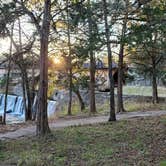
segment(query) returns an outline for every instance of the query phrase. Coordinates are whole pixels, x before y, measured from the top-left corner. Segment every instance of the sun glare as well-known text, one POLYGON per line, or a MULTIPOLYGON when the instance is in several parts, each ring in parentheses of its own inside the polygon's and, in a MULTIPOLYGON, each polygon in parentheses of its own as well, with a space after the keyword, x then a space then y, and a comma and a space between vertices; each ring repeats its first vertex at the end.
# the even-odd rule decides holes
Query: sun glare
POLYGON ((61 62, 60 58, 56 57, 54 57, 53 60, 54 64, 60 64, 61 62))

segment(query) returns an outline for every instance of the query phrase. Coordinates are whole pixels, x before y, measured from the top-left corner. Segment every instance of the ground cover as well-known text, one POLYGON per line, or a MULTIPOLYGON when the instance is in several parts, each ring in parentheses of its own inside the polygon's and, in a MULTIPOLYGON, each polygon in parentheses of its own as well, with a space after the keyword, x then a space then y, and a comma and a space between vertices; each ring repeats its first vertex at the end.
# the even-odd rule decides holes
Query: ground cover
POLYGON ((83 165, 81 166, 87 165, 89 166, 94 165, 103 165, 107 166, 121 165, 119 166, 128 165, 147 165, 145 166, 159 165, 164 166, 166 163, 166 116, 161 117, 136 118, 131 120, 125 120, 119 121, 115 123, 105 123, 93 125, 89 125, 76 127, 69 127, 64 129, 53 131, 52 134, 47 137, 40 139, 35 137, 23 138, 15 140, 5 141, 0 141, 0 165, 8 165, 31 166, 44 166, 83 165))
MULTIPOLYGON (((133 101, 132 97, 126 100, 124 98, 124 106, 127 112, 140 111, 146 111, 151 110, 149 111, 156 110, 166 110, 166 103, 165 105, 166 97, 166 88, 164 87, 158 87, 158 93, 159 97, 165 98, 165 101, 162 101, 158 104, 153 104, 149 98, 147 102, 146 96, 152 96, 152 90, 151 86, 124 86, 123 89, 123 94, 129 96, 133 96, 133 99, 135 95, 136 96, 140 96, 139 99, 135 99, 133 101)), ((89 116, 89 109, 87 106, 85 110, 81 112, 79 104, 77 100, 75 101, 74 99, 72 107, 72 114, 75 116, 89 116)), ((100 103, 96 102, 97 114, 95 115, 108 115, 109 113, 109 100, 104 101, 106 102, 100 103)), ((67 104, 66 104, 61 107, 61 111, 57 112, 55 117, 52 117, 53 120, 56 117, 62 117, 66 116, 67 108, 67 104)), ((117 93, 117 89, 115 89, 115 93, 117 93)), ((115 99, 115 104, 116 102, 116 97, 115 99)))
MULTIPOLYGON (((124 85, 123 90, 124 95, 135 95, 148 96, 152 96, 152 87, 150 86, 125 86, 124 85)), ((166 87, 164 87, 158 86, 158 93, 159 97, 166 97, 166 87)), ((115 90, 116 92, 116 89, 115 90)))
MULTIPOLYGON (((166 110, 166 106, 165 102, 161 102, 157 104, 153 104, 152 102, 147 102, 146 100, 142 99, 142 101, 136 101, 128 100, 124 101, 124 106, 126 111, 128 112, 143 111, 151 111, 166 110)), ((85 117, 89 117, 89 109, 87 106, 85 110, 81 111, 80 108, 79 104, 76 100, 72 105, 72 118, 85 117)), ((95 113, 94 115, 90 115, 92 116, 109 115, 109 101, 106 101, 102 104, 96 103, 97 113, 95 113)), ((67 105, 64 105, 62 110, 57 112, 49 118, 52 121, 57 120, 55 119, 63 117, 68 118, 68 117, 70 118, 71 116, 67 116, 67 105)))

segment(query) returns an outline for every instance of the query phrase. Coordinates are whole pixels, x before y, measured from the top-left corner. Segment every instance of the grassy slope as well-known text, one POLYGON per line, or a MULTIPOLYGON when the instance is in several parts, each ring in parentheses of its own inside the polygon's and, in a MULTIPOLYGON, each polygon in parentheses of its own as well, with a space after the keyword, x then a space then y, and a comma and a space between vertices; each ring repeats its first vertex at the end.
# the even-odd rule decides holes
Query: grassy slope
MULTIPOLYGON (((135 111, 140 111, 157 110, 166 110, 166 104, 162 102, 163 103, 155 104, 155 105, 150 102, 146 102, 146 98, 145 100, 144 96, 152 96, 152 88, 149 86, 124 86, 123 89, 123 94, 126 95, 138 95, 142 96, 142 99, 140 101, 136 101, 128 100, 124 101, 124 106, 126 110, 126 111, 130 112, 135 111)), ((109 112, 109 100, 102 104, 100 103, 96 103, 97 107, 97 113, 100 114, 108 114, 109 112)), ((81 114, 82 115, 89 114, 89 109, 87 108, 81 113, 79 104, 78 102, 74 102, 72 106, 72 111, 73 115, 77 115, 81 114)), ((164 87, 158 87, 158 93, 159 97, 165 97, 166 99, 166 88, 164 87)), ((57 116, 64 116, 66 115, 67 105, 66 105, 61 108, 63 108, 62 111, 57 114, 57 116)), ((115 94, 117 90, 115 87, 115 94)))
POLYGON ((0 142, 0 165, 10 164, 16 165, 16 164, 24 166, 61 166, 65 165, 88 166, 103 165, 108 166, 139 165, 151 166, 154 165, 160 165, 164 166, 166 163, 166 116, 161 118, 157 117, 157 118, 136 119, 125 121, 119 121, 115 123, 108 123, 100 124, 89 126, 71 127, 56 131, 53 132, 53 134, 44 139, 30 138, 23 138, 18 140, 14 140, 6 142, 0 142))
MULTIPOLYGON (((135 95, 148 96, 152 96, 152 87, 150 86, 124 86, 123 89, 123 93, 126 95, 135 95)), ((164 87, 162 87, 158 86, 158 93, 159 97, 166 97, 166 88, 164 87)))

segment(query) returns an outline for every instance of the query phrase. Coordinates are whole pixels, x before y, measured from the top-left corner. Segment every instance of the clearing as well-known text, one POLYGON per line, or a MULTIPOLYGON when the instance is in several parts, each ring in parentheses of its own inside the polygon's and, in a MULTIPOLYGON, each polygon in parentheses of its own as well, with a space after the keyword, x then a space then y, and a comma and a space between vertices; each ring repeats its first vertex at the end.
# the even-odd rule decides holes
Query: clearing
POLYGON ((56 130, 52 131, 52 135, 47 136, 43 140, 36 137, 22 137, 18 139, 14 140, 8 140, 0 142, 0 165, 7 166, 7 165, 30 166, 72 166, 90 166, 99 165, 110 166, 141 165, 150 166, 157 165, 166 166, 166 115, 161 116, 151 117, 141 117, 133 118, 126 120, 121 120, 113 123, 109 123, 105 122, 100 124, 94 124, 74 127, 70 127, 64 128, 60 130, 56 130))

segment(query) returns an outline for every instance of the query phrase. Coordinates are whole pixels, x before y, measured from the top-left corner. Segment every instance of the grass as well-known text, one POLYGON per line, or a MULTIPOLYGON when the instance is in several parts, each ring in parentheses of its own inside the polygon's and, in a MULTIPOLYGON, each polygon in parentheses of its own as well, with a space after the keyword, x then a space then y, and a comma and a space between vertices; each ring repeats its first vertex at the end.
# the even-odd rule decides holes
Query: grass
POLYGON ((164 103, 155 104, 148 102, 125 102, 124 104, 125 108, 128 112, 141 111, 147 111, 166 110, 166 104, 164 103))
POLYGON ((166 166, 166 160, 164 160, 160 162, 160 166, 166 166))
MULTIPOLYGON (((126 100, 125 102, 124 100, 124 105, 125 109, 127 112, 144 111, 153 111, 162 110, 166 110, 166 104, 163 102, 158 103, 160 104, 154 104, 150 102, 144 101, 138 101, 126 100)), ((78 102, 75 101, 72 108, 72 117, 84 117, 89 116, 89 111, 88 107, 82 112, 80 111, 80 107, 78 102)), ((109 113, 109 101, 106 101, 102 104, 96 103, 96 105, 97 111, 96 116, 103 115, 108 115, 109 113)), ((50 120, 53 120, 57 118, 58 117, 68 117, 67 114, 66 109, 67 111, 67 107, 61 111, 59 111, 56 115, 51 117, 50 120)))
POLYGON ((165 140, 166 126, 166 116, 162 117, 143 118, 128 120, 119 121, 115 123, 106 123, 93 125, 89 125, 76 127, 70 127, 55 131, 51 132, 53 134, 41 139, 34 137, 27 138, 23 138, 16 140, 12 140, 8 141, 0 142, 0 165, 36 166, 93 166, 97 165, 110 166, 114 166, 121 165, 119 166, 136 165, 140 166, 145 165, 145 166, 158 165, 165 166, 166 156, 166 144, 165 140))
MULTIPOLYGON (((158 104, 154 104, 150 102, 142 101, 133 101, 128 100, 124 102, 124 106, 126 111, 128 112, 143 111, 151 111, 162 110, 166 110, 166 104, 164 103, 163 102, 158 104)), ((101 105, 102 104, 97 104, 97 114, 100 115, 108 115, 109 113, 109 102, 105 102, 105 103, 101 105)))
MULTIPOLYGON (((89 116, 89 110, 87 106, 85 109, 86 110, 81 111, 80 106, 77 100, 73 100, 72 107, 72 117, 77 116, 81 116, 81 117, 85 116, 89 116)), ((67 113, 68 107, 67 103, 66 105, 64 105, 62 106, 60 111, 56 112, 55 115, 50 118, 50 120, 51 120, 55 121, 53 120, 60 117, 68 117, 67 113)))
MULTIPOLYGON (((124 86, 123 89, 123 93, 126 95, 133 95, 148 96, 152 96, 152 87, 150 86, 124 86)), ((166 97, 166 88, 164 87, 162 87, 158 86, 158 93, 159 97, 166 97)))
MULTIPOLYGON (((152 88, 149 86, 124 86, 123 89, 123 94, 126 95, 136 95, 143 96, 138 100, 140 101, 132 100, 133 99, 124 101, 124 106, 127 112, 137 111, 160 110, 166 110, 166 104, 161 102, 159 104, 155 104, 155 105, 150 102, 147 102, 144 96, 151 96, 152 94, 152 88)), ((88 116, 89 114, 89 109, 87 106, 86 109, 82 112, 80 111, 80 107, 78 101, 74 101, 73 99, 72 111, 72 115, 75 116, 88 116)), ((104 104, 96 103, 97 112, 97 115, 107 115, 109 112, 109 100, 108 100, 103 103, 104 104)), ((64 105, 61 110, 57 113, 57 117, 65 117, 67 113, 67 105, 64 105)), ((159 97, 166 97, 166 88, 164 87, 160 87, 159 85, 158 89, 158 93, 159 97)), ((117 88, 116 90, 115 88, 115 94, 116 92, 117 88)), ((116 104, 116 101, 115 102, 116 104)))

